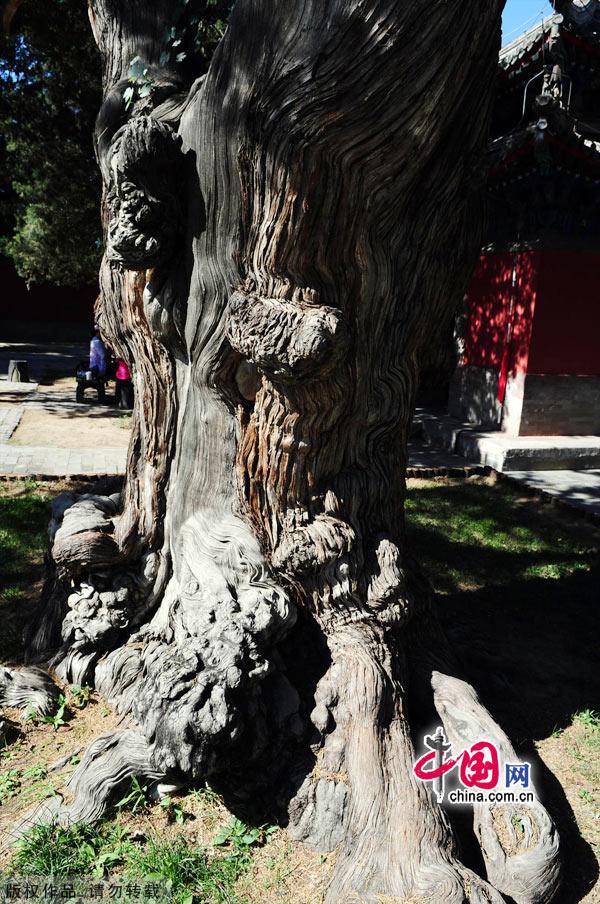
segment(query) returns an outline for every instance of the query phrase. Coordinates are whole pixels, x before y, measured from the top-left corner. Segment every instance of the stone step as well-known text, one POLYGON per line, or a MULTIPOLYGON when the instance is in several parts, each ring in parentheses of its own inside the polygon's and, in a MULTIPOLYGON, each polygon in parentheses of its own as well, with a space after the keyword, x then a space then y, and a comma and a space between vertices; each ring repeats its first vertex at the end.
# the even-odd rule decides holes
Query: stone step
POLYGON ((0 377, 0 395, 28 395, 37 391, 39 384, 36 382, 28 382, 10 381, 5 377, 0 377))
POLYGON ((415 421, 420 424, 423 438, 431 445, 460 455, 476 463, 490 467, 501 472, 541 470, 583 470, 600 468, 600 436, 511 436, 500 431, 489 431, 461 422, 455 418, 421 411, 415 415, 415 421))

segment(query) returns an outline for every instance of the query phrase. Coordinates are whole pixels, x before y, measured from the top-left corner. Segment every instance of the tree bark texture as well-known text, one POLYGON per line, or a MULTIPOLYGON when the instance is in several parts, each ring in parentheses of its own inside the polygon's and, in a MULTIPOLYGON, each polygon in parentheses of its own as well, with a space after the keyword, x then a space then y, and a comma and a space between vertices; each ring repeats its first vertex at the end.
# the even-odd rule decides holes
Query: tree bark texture
POLYGON ((132 721, 122 733, 96 741, 74 776, 71 803, 53 803, 55 819, 98 818, 135 773, 178 786, 208 779, 238 813, 279 818, 296 838, 339 854, 327 902, 429 901, 434 902, 551 902, 559 883, 558 837, 546 812, 538 801, 516 814, 528 830, 518 835, 510 806, 476 806, 472 816, 485 863, 485 879, 464 866, 447 815, 413 774, 414 734, 440 720, 456 750, 487 737, 516 762, 510 742, 464 681, 435 619, 428 588, 406 548, 404 518, 406 448, 420 360, 461 297, 481 243, 483 162, 499 43, 500 0, 302 0, 238 0, 207 74, 188 86, 160 66, 160 36, 171 20, 175 4, 166 0, 92 0, 90 17, 105 63, 105 101, 96 131, 99 160, 105 178, 106 248, 98 316, 109 341, 132 363, 138 392, 126 487, 120 496, 63 499, 56 505, 46 616, 31 635, 32 660, 49 656, 61 678, 91 682, 132 721), (128 65, 135 55, 146 60, 155 91, 126 111, 122 98, 128 65))

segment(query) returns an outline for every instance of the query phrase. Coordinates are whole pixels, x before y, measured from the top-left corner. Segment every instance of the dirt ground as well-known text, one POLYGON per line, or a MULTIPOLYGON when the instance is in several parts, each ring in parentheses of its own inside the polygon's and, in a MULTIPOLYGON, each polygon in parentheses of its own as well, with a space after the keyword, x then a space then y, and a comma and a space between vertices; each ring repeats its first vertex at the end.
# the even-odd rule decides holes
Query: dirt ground
MULTIPOLYGON (((16 445, 75 449, 82 448, 127 448, 131 429, 131 413, 122 411, 111 405, 96 405, 96 394, 89 390, 86 395, 86 404, 75 406, 76 380, 71 376, 57 376, 52 374, 39 383, 35 397, 35 404, 29 404, 30 398, 20 393, 10 393, 10 387, 4 385, 0 394, 0 406, 26 405, 18 426, 8 442, 16 445), (41 408, 37 405, 47 395, 49 408, 41 408), (67 404, 62 408, 62 398, 67 404)), ((114 392, 114 384, 110 383, 107 390, 109 398, 114 392)))
POLYGON ((38 385, 38 391, 50 393, 60 392, 72 398, 75 398, 76 382, 71 376, 63 377, 57 377, 55 378, 51 376, 42 381, 38 385))
POLYGON ((118 410, 114 404, 115 382, 110 380, 107 385, 107 404, 98 405, 96 392, 88 387, 83 404, 76 404, 76 384, 75 374, 77 362, 86 359, 89 353, 89 340, 82 341, 10 342, 0 341, 0 375, 6 375, 10 359, 22 358, 28 361, 32 392, 11 391, 11 384, 5 380, 0 381, 0 407, 24 406, 24 413, 18 426, 9 440, 10 444, 61 449, 102 448, 126 448, 130 439, 131 414, 118 410))
POLYGON ((17 428, 10 439, 11 444, 30 446, 48 446, 58 448, 126 448, 129 442, 131 418, 128 414, 108 409, 106 415, 100 415, 94 412, 84 410, 46 411, 40 408, 25 411, 17 428))

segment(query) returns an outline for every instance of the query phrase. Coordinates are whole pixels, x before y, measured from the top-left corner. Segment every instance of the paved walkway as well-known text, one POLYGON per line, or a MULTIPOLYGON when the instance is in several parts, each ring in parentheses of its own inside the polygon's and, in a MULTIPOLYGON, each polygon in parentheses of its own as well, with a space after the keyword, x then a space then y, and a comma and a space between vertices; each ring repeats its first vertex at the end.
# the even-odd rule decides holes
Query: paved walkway
POLYGON ((600 518, 600 470, 593 469, 589 470, 536 470, 507 472, 506 477, 516 480, 532 488, 556 498, 570 507, 581 509, 595 518, 600 518))
POLYGON ((416 423, 421 424, 428 443, 421 436, 409 443, 409 468, 428 468, 449 467, 449 477, 461 465, 473 474, 480 470, 482 463, 503 473, 506 478, 548 495, 569 507, 579 509, 594 519, 600 519, 600 470, 596 464, 600 442, 600 437, 508 437, 497 431, 479 435, 476 428, 462 424, 442 413, 419 409, 416 415, 416 423), (524 467, 522 463, 518 469, 504 468, 506 449, 524 450, 532 454, 519 456, 525 465, 533 463, 538 452, 538 465, 547 457, 553 459, 553 469, 524 467), (491 447, 497 445, 502 454, 498 462, 491 456, 482 454, 476 443, 463 443, 461 447, 458 441, 460 436, 471 438, 486 437, 491 447), (464 454, 459 455, 450 450, 458 447, 464 454), (564 461, 566 468, 557 468, 556 463, 564 461), (553 453, 547 456, 548 448, 553 453), (573 463, 582 463, 574 468, 573 463), (469 452, 474 453, 469 460, 469 452))
POLYGON ((127 449, 109 448, 83 448, 71 449, 16 445, 0 442, 0 476, 12 476, 43 477, 47 476, 60 477, 117 475, 125 472, 127 449))
MULTIPOLYGON (((60 448, 55 446, 25 445, 9 442, 25 411, 40 410, 53 414, 71 413, 103 418, 112 415, 119 417, 122 413, 103 405, 75 402, 74 387, 67 392, 51 389, 40 391, 37 383, 11 383, 5 377, 9 359, 22 357, 28 360, 33 379, 41 379, 50 373, 70 375, 86 349, 70 346, 50 346, 44 349, 38 346, 0 343, 0 370, 5 372, 0 379, 0 476, 35 477, 64 477, 117 475, 126 472, 127 448, 99 447, 60 448)), ((73 421, 72 429, 77 430, 77 422, 73 421)))
POLYGON ((435 447, 450 451, 472 461, 491 467, 499 472, 508 473, 555 469, 579 471, 600 468, 600 436, 573 436, 567 435, 513 436, 498 429, 486 429, 460 421, 444 413, 417 408, 414 423, 421 428, 422 439, 435 447))
MULTIPOLYGON (((49 476, 110 475, 124 473, 127 459, 127 448, 63 448, 10 444, 8 440, 16 428, 25 409, 25 405, 0 406, 0 476, 49 476)), ((41 407, 46 407, 41 403, 29 403, 41 407)), ((54 404, 51 400, 49 411, 54 404)), ((59 409, 64 410, 62 403, 59 409)))
POLYGON ((96 392, 88 389, 84 402, 77 402, 75 398, 75 386, 67 391, 46 390, 40 391, 37 384, 10 383, 6 381, 0 381, 0 408, 8 403, 12 408, 16 402, 25 410, 44 410, 50 413, 61 414, 67 412, 86 413, 93 416, 116 417, 122 416, 123 412, 106 404, 98 404, 96 398, 96 392), (19 387, 31 387, 26 391, 19 387))
MULTIPOLYGON (((127 452, 125 448, 81 448, 75 449, 9 444, 7 439, 18 424, 14 408, 0 408, 0 476, 35 477, 64 477, 118 475, 125 473, 127 452)), ((506 477, 554 497, 570 506, 581 509, 594 517, 600 518, 600 470, 554 470, 548 471, 535 470, 510 472, 506 477)), ((487 469, 460 456, 433 448, 418 441, 409 443, 409 476, 429 477, 436 474, 454 476, 481 472, 487 469)))

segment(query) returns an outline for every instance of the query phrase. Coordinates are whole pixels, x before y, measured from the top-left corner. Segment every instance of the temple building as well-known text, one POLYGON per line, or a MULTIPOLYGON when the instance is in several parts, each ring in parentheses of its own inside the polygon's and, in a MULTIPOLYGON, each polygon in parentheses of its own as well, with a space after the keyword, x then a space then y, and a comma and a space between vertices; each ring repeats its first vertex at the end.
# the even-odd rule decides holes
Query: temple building
POLYGON ((460 329, 460 360, 450 388, 449 413, 460 421, 500 429, 513 436, 600 435, 600 0, 555 1, 556 12, 501 50, 497 97, 489 156, 489 228, 485 247, 469 290, 460 329))

